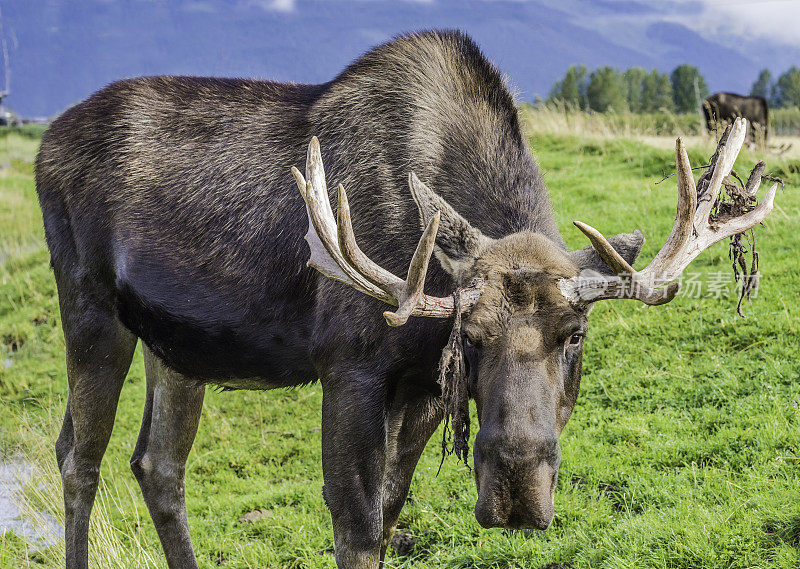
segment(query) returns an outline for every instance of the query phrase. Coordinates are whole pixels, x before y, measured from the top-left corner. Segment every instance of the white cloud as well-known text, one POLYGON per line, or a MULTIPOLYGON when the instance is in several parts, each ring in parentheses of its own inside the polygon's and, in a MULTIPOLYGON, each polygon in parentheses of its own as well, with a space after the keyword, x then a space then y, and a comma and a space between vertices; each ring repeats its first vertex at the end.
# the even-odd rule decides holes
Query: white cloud
POLYGON ((604 0, 599 4, 603 7, 601 12, 592 0, 536 0, 551 8, 563 11, 575 17, 576 21, 587 26, 602 26, 617 23, 628 22, 632 25, 664 21, 672 21, 683 25, 705 36, 713 36, 713 40, 741 49, 743 41, 763 41, 800 47, 800 0, 604 0), (644 10, 626 11, 625 6, 630 3, 640 5, 644 10))
POLYGON ((681 15, 680 10, 682 4, 693 4, 697 6, 697 2, 673 0, 676 9, 673 19, 697 31, 712 33, 722 40, 728 37, 732 43, 741 39, 773 41, 800 47, 800 33, 797 26, 800 21, 800 2, 793 0, 701 0, 702 10, 692 10, 691 14, 681 15))
POLYGON ((293 12, 295 9, 295 0, 272 0, 267 6, 268 8, 276 11, 285 12, 293 12))
POLYGON ((296 8, 296 0, 248 0, 244 2, 244 6, 255 6, 267 10, 289 13, 294 12, 296 8))

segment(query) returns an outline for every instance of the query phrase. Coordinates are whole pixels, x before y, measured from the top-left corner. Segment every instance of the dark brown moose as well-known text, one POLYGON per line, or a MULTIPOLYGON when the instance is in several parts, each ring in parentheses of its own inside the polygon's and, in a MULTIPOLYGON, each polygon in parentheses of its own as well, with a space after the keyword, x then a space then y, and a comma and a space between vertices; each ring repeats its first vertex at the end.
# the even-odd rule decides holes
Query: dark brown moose
POLYGON ((747 133, 746 142, 751 145, 758 143, 763 145, 767 142, 769 131, 769 105, 765 98, 758 96, 745 96, 732 93, 720 92, 707 97, 703 103, 703 111, 708 131, 721 133, 727 125, 731 123, 737 118, 744 118, 748 123, 749 128, 747 133))
POLYGON ((426 32, 398 38, 367 53, 327 84, 309 85, 188 77, 149 77, 116 82, 61 115, 44 135, 36 166, 36 180, 59 297, 66 348, 69 398, 56 453, 63 480, 67 568, 86 569, 89 519, 121 389, 139 338, 143 341, 147 386, 142 427, 131 461, 171 569, 196 567, 184 500, 184 466, 198 426, 205 386, 265 389, 322 381, 323 495, 332 515, 336 560, 340 568, 375 568, 382 562, 422 450, 446 414, 453 423, 457 454, 466 455, 467 397, 475 398, 480 426, 474 445, 478 521, 485 527, 546 528, 551 524, 560 454, 558 439, 577 398, 587 317, 593 301, 627 297, 655 305, 672 300, 678 287, 673 282, 692 259, 713 243, 761 222, 772 208, 775 187, 755 210, 721 224, 709 221, 709 213, 744 139, 746 125, 738 120, 720 146, 710 183, 696 187, 682 142, 676 146, 680 200, 675 228, 653 262, 640 272, 631 268, 644 240, 638 231, 605 240, 596 230, 578 223, 594 246, 570 253, 559 235, 544 182, 520 128, 516 106, 500 75, 468 37, 458 32, 426 32), (322 165, 339 185, 336 216, 331 206, 322 165), (289 170, 307 158, 305 174, 289 170))

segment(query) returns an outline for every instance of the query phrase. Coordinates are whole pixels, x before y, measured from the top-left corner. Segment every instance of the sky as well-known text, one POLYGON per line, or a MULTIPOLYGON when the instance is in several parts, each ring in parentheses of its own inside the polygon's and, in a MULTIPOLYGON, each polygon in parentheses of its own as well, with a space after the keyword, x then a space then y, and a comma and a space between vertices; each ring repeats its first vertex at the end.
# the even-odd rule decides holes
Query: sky
POLYGON ((522 101, 547 96, 552 85, 571 64, 585 64, 590 70, 606 64, 623 69, 635 65, 668 73, 680 62, 699 66, 712 91, 748 92, 760 69, 770 66, 775 76, 800 62, 800 0, 167 0, 0 0, 3 28, 0 34, 7 47, 11 72, 11 93, 3 102, 18 114, 30 117, 51 117, 116 79, 140 75, 181 74, 247 77, 313 83, 328 81, 363 52, 401 32, 430 28, 460 28, 471 35, 487 55, 508 77, 522 101))
POLYGON ((740 38, 748 38, 755 41, 777 41, 800 47, 800 0, 705 0, 700 2, 696 13, 682 13, 683 9, 696 2, 671 2, 675 20, 695 30, 714 34, 722 38, 728 36, 733 42, 740 38))
MULTIPOLYGON (((636 3, 653 7, 664 19, 682 24, 698 32, 718 36, 722 39, 725 35, 737 38, 749 36, 753 39, 775 40, 800 47, 800 0, 640 0, 636 3)), ((283 12, 291 12, 299 9, 296 0, 256 0, 252 3, 262 5, 265 9, 283 12)), ((609 19, 623 21, 633 18, 643 18, 635 10, 633 14, 620 14, 609 19)), ((198 0, 197 4, 210 8, 219 3, 208 0, 198 0)), ((627 0, 605 0, 605 4, 614 3, 621 5, 628 4, 627 0)), ((554 7, 564 7, 564 2, 560 0, 549 3, 554 7)), ((430 4, 437 0, 416 0, 417 3, 430 4)), ((599 23, 601 17, 593 20, 599 23)))
MULTIPOLYGON (((639 0, 635 2, 624 0, 606 0, 595 4, 617 5, 619 9, 615 13, 607 15, 588 14, 584 22, 601 27, 616 23, 655 21, 669 21, 681 24, 701 34, 734 46, 743 39, 777 42, 800 47, 800 0, 639 0), (649 10, 631 8, 634 4, 649 10)), ((577 6, 584 3, 570 0, 550 0, 545 3, 553 7, 577 6)), ((290 0, 283 3, 285 9, 291 9, 295 4, 290 0)))

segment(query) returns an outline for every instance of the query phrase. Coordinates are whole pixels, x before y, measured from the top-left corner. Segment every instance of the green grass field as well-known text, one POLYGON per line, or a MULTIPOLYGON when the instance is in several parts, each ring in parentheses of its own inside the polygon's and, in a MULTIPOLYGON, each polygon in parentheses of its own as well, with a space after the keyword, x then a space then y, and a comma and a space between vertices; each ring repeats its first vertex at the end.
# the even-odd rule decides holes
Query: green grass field
MULTIPOLYGON (((800 365, 798 358, 800 255, 800 162, 766 156, 769 170, 787 180, 774 212, 759 232, 763 285, 743 320, 735 315, 736 297, 680 296, 668 306, 649 307, 626 301, 600 303, 593 313, 585 352, 582 394, 562 437, 563 455, 553 526, 547 532, 482 530, 472 515, 476 494, 470 472, 449 458, 438 476, 439 435, 435 435, 420 464, 399 526, 421 539, 410 557, 388 556, 389 567, 544 567, 552 563, 571 563, 576 568, 692 568, 798 567, 800 563, 800 365)), ((334 567, 330 521, 321 496, 319 385, 296 390, 222 393, 209 390, 197 440, 188 462, 187 488, 190 525, 201 568, 334 567), (237 520, 254 508, 272 513, 252 525, 237 520)), ((37 466, 37 475, 26 487, 24 508, 34 519, 39 511, 62 517, 60 486, 53 451, 66 399, 64 352, 55 287, 43 236, 31 166, 38 139, 13 132, 0 140, 0 451, 7 458, 22 454, 37 466)), ((646 264, 669 233, 674 217, 675 181, 655 183, 674 169, 673 152, 629 139, 540 132, 530 120, 532 146, 546 174, 561 229, 571 248, 587 244, 570 221, 581 218, 607 234, 639 228, 649 237, 638 266, 646 264)), ((145 390, 141 357, 136 357, 120 402, 115 431, 102 468, 101 489, 94 509, 90 555, 95 568, 166 567, 155 532, 128 464, 139 427, 145 390)), ((31 550, 31 544, 10 533, 0 539, 0 568, 63 566, 63 545, 31 550)), ((730 279, 727 246, 720 244, 702 255, 690 269, 708 277, 721 271, 730 279)), ((693 164, 703 165, 714 147, 709 139, 689 149, 693 164)), ((738 169, 749 171, 757 156, 744 151, 738 169)))

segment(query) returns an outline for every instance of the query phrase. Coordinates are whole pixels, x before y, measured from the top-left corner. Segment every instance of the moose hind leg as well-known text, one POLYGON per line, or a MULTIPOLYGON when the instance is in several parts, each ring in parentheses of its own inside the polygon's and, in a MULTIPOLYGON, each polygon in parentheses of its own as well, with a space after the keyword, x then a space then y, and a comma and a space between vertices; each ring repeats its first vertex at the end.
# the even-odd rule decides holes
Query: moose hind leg
POLYGON ((62 478, 65 512, 65 544, 67 569, 86 569, 88 565, 88 540, 89 520, 99 481, 100 465, 112 431, 119 395, 135 349, 137 339, 113 316, 89 303, 82 303, 80 310, 61 310, 67 350, 67 370, 69 389, 67 407, 61 432, 56 443, 56 456, 62 478))
POLYGON ((131 462, 131 467, 138 481, 161 542, 170 569, 195 569, 197 565, 190 538, 185 500, 185 464, 196 434, 204 398, 204 387, 169 369, 144 346, 145 365, 147 381, 147 397, 141 431, 131 462))

